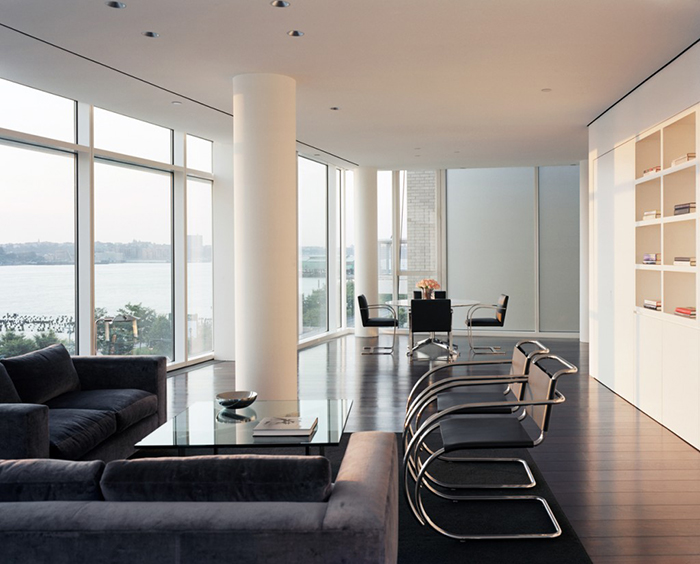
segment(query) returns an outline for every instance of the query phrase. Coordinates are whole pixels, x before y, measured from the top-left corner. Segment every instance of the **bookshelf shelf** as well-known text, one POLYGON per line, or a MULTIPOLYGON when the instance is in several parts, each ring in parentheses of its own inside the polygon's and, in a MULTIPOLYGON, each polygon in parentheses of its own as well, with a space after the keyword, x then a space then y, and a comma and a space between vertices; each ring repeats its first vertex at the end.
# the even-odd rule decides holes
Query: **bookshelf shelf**
POLYGON ((697 196, 696 121, 696 111, 691 111, 672 122, 666 124, 638 139, 635 145, 635 279, 636 283, 635 302, 637 313, 688 327, 698 328, 696 319, 679 316, 674 313, 677 307, 696 307, 698 292, 698 271, 696 266, 673 264, 683 257, 695 259, 698 245, 698 214, 695 210, 697 196), (643 308, 645 300, 661 301, 661 311, 643 308), (656 254, 660 264, 644 264, 645 255, 656 254), (692 212, 675 215, 679 209, 692 212))

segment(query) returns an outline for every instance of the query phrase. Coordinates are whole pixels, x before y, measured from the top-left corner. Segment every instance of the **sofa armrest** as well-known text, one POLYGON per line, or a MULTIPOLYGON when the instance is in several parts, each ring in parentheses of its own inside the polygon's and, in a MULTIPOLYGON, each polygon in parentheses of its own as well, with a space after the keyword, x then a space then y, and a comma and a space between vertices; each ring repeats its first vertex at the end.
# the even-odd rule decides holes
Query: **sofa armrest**
POLYGON ((356 546, 349 546, 345 549, 360 561, 373 561, 396 562, 398 547, 398 459, 396 437, 394 433, 374 432, 355 433, 351 436, 330 498, 323 526, 325 531, 332 530, 352 531, 355 535, 344 535, 342 539, 354 542, 356 546))
POLYGON ((0 404, 0 459, 49 458, 49 430, 48 425, 49 409, 46 405, 21 403, 11 403, 7 404, 0 404))
POLYGON ((162 356, 74 356, 72 359, 80 380, 81 388, 85 390, 104 389, 120 389, 127 388, 143 390, 158 395, 158 412, 159 424, 166 422, 166 398, 167 358, 162 356))

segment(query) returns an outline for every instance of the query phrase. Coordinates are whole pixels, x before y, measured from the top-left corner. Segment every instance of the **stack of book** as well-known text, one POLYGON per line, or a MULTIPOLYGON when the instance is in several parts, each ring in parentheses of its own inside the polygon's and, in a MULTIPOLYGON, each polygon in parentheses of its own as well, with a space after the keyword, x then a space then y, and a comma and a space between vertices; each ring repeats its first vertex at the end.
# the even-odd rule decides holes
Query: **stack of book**
POLYGON ((650 168, 643 171, 643 176, 647 176, 655 173, 660 172, 661 168, 660 164, 659 166, 655 166, 650 168))
POLYGON ((673 266, 696 266, 696 257, 682 257, 678 256, 674 258, 673 266))
POLYGON ((643 257, 643 264, 652 265, 657 265, 661 264, 661 253, 645 253, 643 257))
POLYGON ((647 309, 651 309, 657 311, 661 311, 661 301, 659 300, 653 300, 645 299, 644 301, 644 305, 643 307, 647 309))
POLYGON ((315 417, 300 417, 290 416, 288 417, 267 417, 261 420, 253 430, 253 436, 262 437, 310 437, 316 430, 318 419, 315 417))
POLYGON ((676 307, 674 314, 680 316, 695 319, 696 315, 696 307, 685 306, 683 307, 676 307))
POLYGON ((660 211, 656 210, 651 210, 649 211, 645 211, 643 215, 643 221, 660 218, 660 211))
POLYGON ((674 215, 679 215, 691 213, 695 213, 696 209, 696 202, 688 202, 686 203, 676 204, 674 207, 674 215))
POLYGON ((678 165, 689 161, 695 159, 697 153, 693 152, 689 152, 677 158, 672 161, 671 166, 676 166, 678 165))

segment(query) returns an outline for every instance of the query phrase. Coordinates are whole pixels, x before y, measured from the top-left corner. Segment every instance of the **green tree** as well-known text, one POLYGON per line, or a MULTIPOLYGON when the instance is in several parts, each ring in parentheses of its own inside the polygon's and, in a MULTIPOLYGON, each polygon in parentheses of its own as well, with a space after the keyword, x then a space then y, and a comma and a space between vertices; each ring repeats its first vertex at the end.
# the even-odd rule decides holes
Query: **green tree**
POLYGON ((36 350, 36 344, 33 340, 12 331, 6 331, 0 338, 0 357, 9 357, 16 356, 36 350))
POLYGON ((60 343, 61 341, 57 336, 55 332, 52 329, 47 332, 41 332, 33 337, 37 349, 45 348, 53 344, 60 343))
POLYGON ((326 315, 326 285, 320 288, 312 290, 312 292, 303 298, 303 327, 317 327, 325 325, 326 315))

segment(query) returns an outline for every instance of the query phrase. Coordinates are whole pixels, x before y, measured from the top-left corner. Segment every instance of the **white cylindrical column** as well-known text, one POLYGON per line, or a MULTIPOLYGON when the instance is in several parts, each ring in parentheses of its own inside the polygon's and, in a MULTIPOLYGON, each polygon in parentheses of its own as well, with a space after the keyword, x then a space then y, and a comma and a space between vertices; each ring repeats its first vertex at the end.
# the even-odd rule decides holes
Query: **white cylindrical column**
MULTIPOLYGON (((354 194, 355 242, 355 297, 363 293, 370 304, 376 304, 378 300, 378 255, 377 224, 377 169, 372 167, 360 167, 355 171, 354 194)), ((363 328, 359 311, 355 317, 355 335, 359 337, 377 336, 377 328, 363 328)), ((375 312, 373 316, 378 316, 379 312, 375 312)), ((357 309, 357 300, 355 305, 357 309)))
MULTIPOLYGON (((234 205, 236 389, 257 391, 261 399, 294 399, 298 397, 297 375, 297 217, 296 110, 295 81, 289 77, 271 74, 246 74, 233 78, 234 205)), ((216 284, 227 284, 226 279, 216 284)))
POLYGON ((580 285, 579 289, 580 295, 580 305, 579 338, 581 342, 589 342, 589 204, 590 200, 589 193, 589 160, 584 160, 580 162, 580 285))

